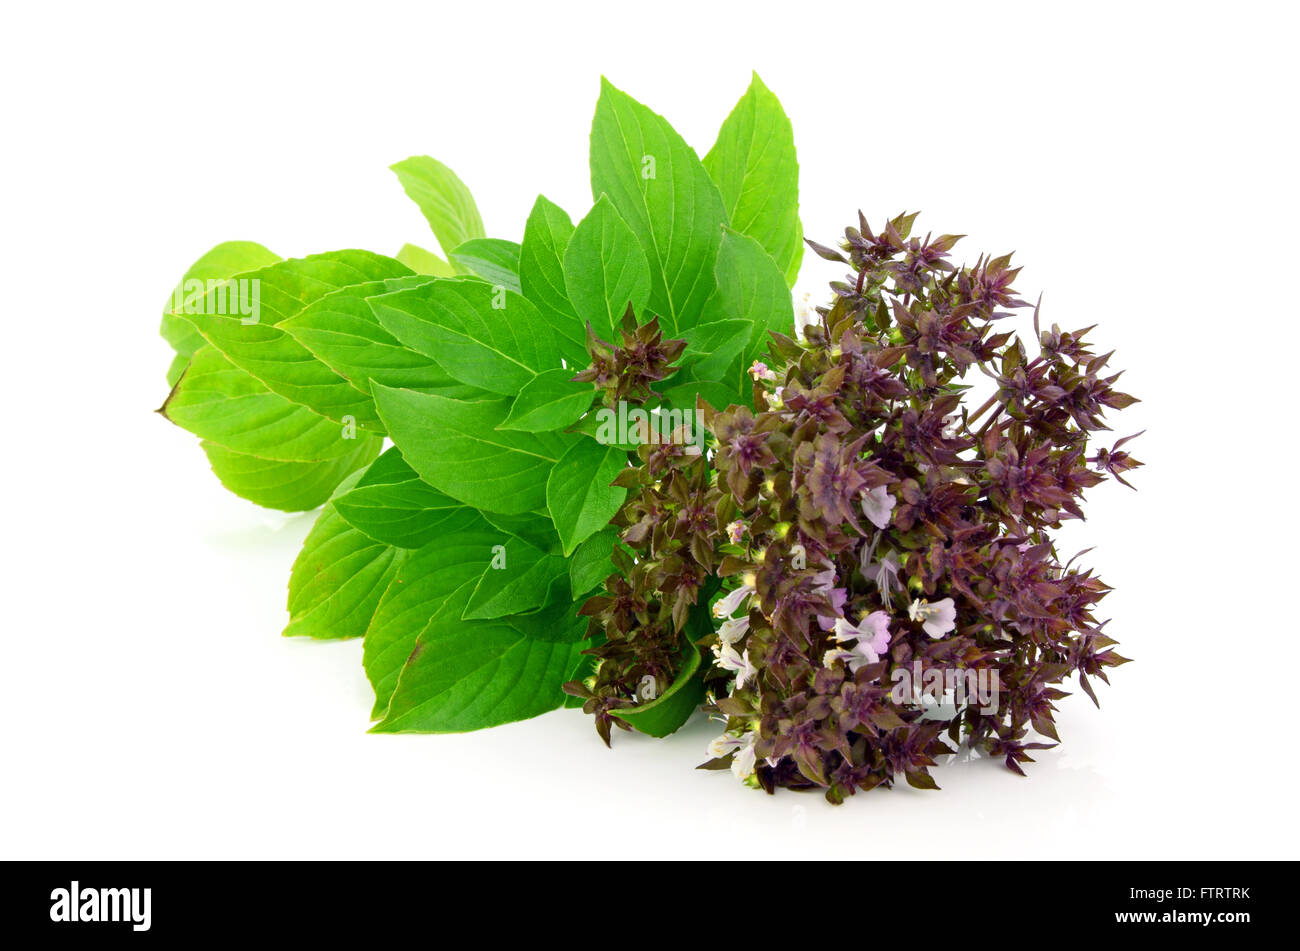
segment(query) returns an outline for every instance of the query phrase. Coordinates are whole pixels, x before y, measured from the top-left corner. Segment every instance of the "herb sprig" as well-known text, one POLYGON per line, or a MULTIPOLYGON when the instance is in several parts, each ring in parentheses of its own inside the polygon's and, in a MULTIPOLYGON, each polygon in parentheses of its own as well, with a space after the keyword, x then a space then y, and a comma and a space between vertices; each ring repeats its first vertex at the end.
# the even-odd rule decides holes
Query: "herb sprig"
POLYGON ((589 141, 593 206, 577 220, 540 195, 517 242, 488 236, 470 191, 453 171, 430 157, 411 157, 391 167, 428 222, 442 254, 407 244, 394 257, 351 249, 285 260, 254 242, 223 243, 198 260, 183 277, 163 318, 162 333, 176 352, 162 415, 198 436, 214 473, 233 493, 264 506, 297 512, 324 506, 290 574, 288 634, 325 638, 363 637, 365 670, 376 692, 375 731, 434 732, 470 730, 537 715, 564 703, 561 684, 591 673, 579 607, 613 569, 617 537, 608 526, 628 494, 615 480, 628 465, 637 435, 599 426, 603 391, 584 375, 590 339, 617 341, 624 332, 646 343, 632 359, 643 367, 619 398, 656 415, 693 410, 700 395, 719 405, 746 398, 743 367, 765 348, 768 331, 793 325, 792 284, 802 255, 793 131, 777 99, 756 76, 702 161, 665 119, 603 80, 589 141), (650 338, 670 341, 654 373, 645 370, 650 338))
POLYGON ((1013 771, 1058 739, 1053 712, 1071 675, 1095 702, 1093 682, 1124 661, 1094 613, 1109 587, 1056 552, 1056 531, 1083 512, 1084 491, 1139 466, 1122 439, 1096 447, 1106 413, 1133 403, 1081 331, 1043 330, 1035 307, 1030 346, 1002 325, 1022 307, 1009 255, 950 263, 959 235, 915 235, 915 215, 900 215, 874 231, 861 215, 837 249, 804 240, 798 212, 798 168, 791 126, 775 96, 755 77, 703 159, 657 114, 603 80, 589 141, 593 205, 578 220, 539 195, 517 242, 488 236, 468 187, 436 159, 414 156, 391 167, 428 222, 442 254, 408 243, 394 257, 353 249, 284 260, 251 241, 219 244, 185 273, 163 317, 162 333, 175 351, 162 415, 198 436, 215 474, 235 494, 269 508, 321 511, 290 573, 287 635, 363 639, 376 732, 463 732, 581 705, 607 745, 615 728, 665 737, 702 708, 726 723, 704 766, 730 770, 753 787, 820 788, 830 801, 902 779, 917 788, 937 788, 929 768, 961 747, 1001 758, 1013 771), (848 269, 817 308, 791 300, 805 246, 848 269))

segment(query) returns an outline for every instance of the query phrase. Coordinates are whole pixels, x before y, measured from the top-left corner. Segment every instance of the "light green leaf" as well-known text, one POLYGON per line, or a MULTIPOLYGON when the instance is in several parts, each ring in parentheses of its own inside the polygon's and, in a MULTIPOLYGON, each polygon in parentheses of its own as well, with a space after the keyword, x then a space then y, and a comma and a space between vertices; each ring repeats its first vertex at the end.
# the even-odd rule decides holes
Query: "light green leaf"
POLYGON ((565 556, 571 554, 579 543, 606 526, 622 504, 627 490, 610 484, 627 464, 627 454, 620 449, 584 439, 575 442, 553 468, 546 484, 547 507, 559 533, 565 556))
POLYGON ((563 705, 561 686, 578 664, 584 644, 580 639, 586 624, 576 622, 562 632, 569 640, 545 640, 525 634, 508 619, 467 621, 459 619, 474 582, 460 588, 422 632, 399 677, 384 720, 371 729, 375 732, 462 732, 533 717, 563 705))
POLYGON ((792 126, 777 98, 754 73, 750 87, 723 124, 715 144, 702 161, 722 195, 733 229, 754 238, 772 256, 788 287, 794 285, 803 255, 803 233, 798 212, 798 168, 792 126))
POLYGON ((345 477, 373 461, 382 447, 382 440, 377 438, 359 438, 349 454, 321 462, 283 462, 237 452, 209 441, 201 443, 214 473, 228 490, 244 499, 269 508, 285 511, 308 511, 325 503, 345 477))
POLYGON ((616 340, 614 333, 630 303, 641 324, 648 319, 645 310, 651 287, 649 264, 636 236, 620 216, 608 197, 602 194, 586 217, 578 224, 564 254, 564 273, 567 292, 580 320, 591 325, 598 336, 608 341, 616 340))
POLYGON ((381 417, 407 463, 435 488, 473 507, 506 514, 521 514, 542 509, 546 503, 546 477, 573 437, 496 430, 507 413, 507 400, 464 401, 375 385, 375 397, 381 417))
POLYGON ((695 324, 712 289, 714 264, 727 216, 720 194, 697 156, 664 119, 603 80, 592 129, 590 157, 593 199, 605 193, 639 240, 651 266, 650 309, 660 316, 666 332, 671 336, 695 324))
POLYGON ((208 281, 223 281, 238 274, 259 269, 281 260, 278 256, 258 243, 245 241, 232 241, 217 245, 192 264, 170 296, 162 318, 160 332, 177 354, 168 373, 167 381, 169 386, 175 385, 188 360, 203 345, 204 340, 192 323, 183 316, 187 301, 196 301, 208 296, 208 281))
POLYGON ((705 308, 703 323, 726 319, 741 319, 749 321, 752 327, 749 339, 742 354, 737 381, 742 387, 747 381, 743 379, 749 365, 764 352, 770 340, 769 330, 793 335, 793 304, 789 288, 772 258, 755 239, 727 228, 717 260, 716 275, 717 287, 705 308))
POLYGON ((347 522, 370 537, 393 546, 410 549, 418 548, 440 538, 465 510, 465 506, 424 482, 405 461, 397 447, 391 447, 370 465, 353 488, 335 499, 332 504, 347 522))
POLYGON ((380 599, 406 555, 404 551, 374 540, 351 526, 338 513, 330 503, 321 512, 291 570, 288 604, 291 619, 284 636, 309 636, 315 638, 343 638, 364 636, 380 599))
POLYGON ((560 366, 559 352, 554 339, 540 319, 534 306, 517 294, 478 281, 436 280, 415 287, 368 299, 382 326, 408 347, 435 360, 451 376, 462 383, 512 397, 539 372, 560 366))
POLYGON ((682 363, 682 373, 686 379, 717 380, 736 380, 739 363, 749 344, 753 331, 752 321, 745 319, 724 319, 698 324, 683 335, 688 344, 682 363))
POLYGON ((544 552, 513 535, 503 540, 503 547, 483 572, 462 614, 463 619, 490 619, 531 611, 547 604, 557 581, 563 580, 561 595, 568 601, 566 560, 561 556, 544 552))
POLYGON ((561 430, 575 422, 590 408, 594 395, 590 383, 572 383, 573 370, 555 369, 540 373, 523 387, 511 405, 508 416, 501 425, 501 429, 534 432, 561 430))
POLYGON ((585 367, 590 361, 586 349, 585 329, 567 295, 563 265, 563 258, 574 229, 568 214, 542 196, 538 196, 527 221, 520 253, 520 281, 523 295, 535 305, 542 318, 555 334, 562 354, 572 368, 585 367))
POLYGON ((209 344, 199 349, 159 412, 174 423, 202 438, 237 452, 283 462, 309 462, 335 459, 354 454, 358 446, 354 439, 377 440, 373 435, 356 432, 268 390, 262 383, 233 364, 209 344))
POLYGON ((406 193, 419 207, 435 235, 444 254, 448 254, 468 240, 485 236, 482 220, 470 191, 458 177, 445 165, 427 156, 413 156, 391 166, 406 193))
POLYGON ((207 340, 236 365, 258 378, 271 390, 318 413, 342 422, 349 416, 360 426, 374 428, 378 421, 368 394, 328 367, 278 324, 342 287, 410 276, 410 270, 395 260, 364 251, 342 251, 289 260, 238 277, 239 282, 257 282, 248 286, 256 291, 257 302, 250 317, 231 314, 210 296, 201 303, 198 313, 185 314, 207 340))
POLYGON ((491 284, 505 287, 517 293, 521 291, 519 273, 520 245, 514 242, 492 238, 476 238, 466 242, 451 252, 451 258, 457 267, 481 278, 491 284))
POLYGON ((401 670, 429 619, 444 609, 449 597, 464 584, 468 595, 491 560, 493 546, 502 543, 501 534, 472 509, 462 508, 445 525, 440 538, 411 553, 398 568, 381 599, 365 634, 364 668, 377 696, 371 719, 384 715, 401 670))
MULTIPOLYGON (((432 358, 408 348, 382 327, 369 302, 373 297, 429 282, 425 274, 407 277, 354 285, 340 289, 311 304, 295 315, 280 322, 279 328, 289 333, 323 363, 362 392, 369 394, 372 382, 469 398, 488 395, 475 387, 468 387, 453 378, 432 358)), ((376 416, 371 426, 380 427, 376 416)))
POLYGON ((456 274, 456 269, 437 255, 418 246, 409 243, 403 245, 394 258, 409 268, 417 274, 438 277, 450 277, 456 274))

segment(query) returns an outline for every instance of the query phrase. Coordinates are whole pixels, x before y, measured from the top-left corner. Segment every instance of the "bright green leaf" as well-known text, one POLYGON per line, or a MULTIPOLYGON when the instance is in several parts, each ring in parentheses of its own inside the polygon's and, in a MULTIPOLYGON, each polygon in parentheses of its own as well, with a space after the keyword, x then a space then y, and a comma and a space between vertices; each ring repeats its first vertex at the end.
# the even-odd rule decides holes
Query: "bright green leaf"
POLYGON ((284 636, 308 636, 316 638, 343 638, 364 636, 379 601, 407 553, 370 538, 347 523, 330 503, 322 510, 291 570, 288 604, 291 619, 284 636))
POLYGON ((523 295, 535 305, 539 313, 555 334, 563 356, 573 368, 586 366, 589 361, 584 327, 567 295, 562 259, 575 228, 566 212, 539 195, 527 220, 520 253, 519 275, 523 295))
POLYGON ((571 554, 580 542, 605 527, 624 501, 627 489, 609 485, 627 464, 627 454, 620 449, 584 439, 575 442, 553 468, 546 484, 547 507, 559 533, 565 556, 571 554))
POLYGON ((716 410, 723 410, 733 404, 746 405, 750 402, 737 388, 734 381, 728 382, 701 380, 690 380, 664 390, 663 395, 665 404, 680 409, 695 409, 697 405, 697 398, 701 398, 716 410))
POLYGON ((373 461, 382 447, 382 440, 377 438, 356 439, 356 444, 349 454, 321 462, 283 462, 237 452, 207 440, 201 443, 214 473, 225 487, 237 496, 266 507, 284 511, 308 511, 325 503, 344 478, 373 461))
POLYGON ((554 338, 541 321, 534 306, 517 294, 478 281, 436 280, 414 287, 368 299, 382 326, 409 348, 434 359, 451 376, 462 383, 512 397, 539 372, 560 366, 560 357, 554 338))
POLYGON ((521 539, 513 536, 504 539, 492 562, 485 569, 462 614, 465 619, 490 619, 532 611, 547 604, 557 581, 564 580, 562 595, 568 601, 566 560, 562 557, 539 550, 521 539))
POLYGON ((417 204, 430 226, 444 254, 448 254, 468 240, 485 236, 482 219, 469 189, 447 166, 427 156, 413 156, 391 166, 408 196, 417 204))
POLYGON ((401 449, 404 459, 429 484, 472 507, 508 514, 520 514, 541 509, 546 505, 546 477, 573 437, 497 430, 507 411, 507 400, 464 401, 375 385, 375 396, 380 414, 394 443, 401 449))
POLYGON ((707 380, 736 380, 740 361, 748 346, 753 332, 753 323, 745 319, 724 319, 696 325, 684 334, 688 347, 682 361, 682 370, 689 378, 707 380))
POLYGON ((394 258, 409 268, 417 274, 438 277, 450 277, 456 274, 456 269, 437 255, 418 246, 409 243, 403 245, 394 258))
POLYGON ((590 156, 593 199, 605 193, 641 243, 651 267, 650 309, 661 317, 665 329, 671 336, 695 324, 713 285, 714 265, 727 216, 721 196, 698 157, 663 118, 603 80, 592 129, 590 156))
POLYGON ((256 291, 256 303, 250 316, 232 315, 209 295, 195 313, 186 315, 206 339, 236 365, 258 378, 271 390, 318 413, 343 422, 349 416, 360 426, 374 426, 377 422, 369 395, 327 366, 278 324, 342 287, 410 276, 409 269, 392 259, 364 251, 341 251, 284 261, 238 278, 238 282, 257 282, 249 286, 256 291))
POLYGON ((159 412, 173 422, 196 435, 234 451, 283 462, 314 462, 351 455, 358 448, 355 439, 376 440, 373 435, 353 431, 273 392, 249 374, 235 366, 209 344, 199 349, 159 412))
POLYGON ((660 696, 649 702, 636 707, 626 708, 611 711, 613 715, 626 722, 642 733, 657 737, 664 737, 676 731, 688 720, 703 701, 704 695, 700 654, 693 644, 688 643, 686 658, 675 681, 660 696))
POLYGON ((520 245, 514 242, 492 238, 476 238, 466 242, 451 252, 451 258, 458 268, 473 274, 493 285, 503 286, 516 293, 521 291, 519 273, 520 245))
POLYGON ((577 225, 564 255, 563 266, 567 293, 580 320, 591 325, 598 336, 608 341, 617 340, 614 335, 629 304, 642 323, 651 285, 649 264, 636 236, 623 220, 608 197, 602 194, 586 217, 577 225))
POLYGON ((365 634, 364 668, 377 696, 372 718, 382 717, 402 668, 431 617, 443 610, 449 597, 465 584, 467 596, 491 559, 493 546, 502 543, 501 535, 472 509, 462 508, 445 524, 442 536, 413 552, 398 568, 381 599, 365 634))
POLYGON ((372 538, 400 548, 415 549, 439 538, 465 509, 462 504, 424 482, 405 461, 397 447, 391 447, 371 464, 354 487, 334 500, 332 505, 348 523, 372 538))
POLYGON ((564 699, 561 687, 578 664, 584 644, 580 639, 585 625, 573 624, 571 642, 537 639, 522 632, 507 619, 464 621, 459 616, 470 595, 473 581, 459 589, 422 632, 399 677, 384 720, 374 727, 373 732, 462 732, 529 718, 560 707, 564 699))
MULTIPOLYGON (((279 324, 279 328, 289 333, 322 362, 358 390, 368 394, 373 383, 436 392, 459 398, 472 398, 488 394, 475 387, 468 387, 453 378, 431 357, 406 347, 381 325, 369 302, 373 297, 429 282, 427 275, 412 276, 349 286, 325 296, 279 324)), ((370 425, 378 428, 377 416, 370 425)))
POLYGON ((516 536, 536 548, 547 553, 556 554, 561 552, 560 540, 548 513, 543 511, 507 515, 499 512, 485 511, 483 517, 506 536, 516 536))
POLYGON ((793 303, 788 286, 772 258, 755 239, 727 229, 717 260, 716 275, 717 286, 705 309, 703 322, 727 319, 741 319, 749 321, 752 327, 749 339, 742 354, 736 379, 739 386, 747 383, 745 372, 749 365, 764 352, 770 340, 769 331, 776 331, 789 335, 793 333, 793 303))
POLYGON ((187 302, 196 303, 206 297, 210 288, 208 282, 224 281, 241 273, 257 270, 281 260, 278 256, 258 243, 245 241, 232 241, 217 245, 193 263, 185 273, 169 298, 162 318, 160 333, 177 353, 166 380, 173 387, 190 357, 203 345, 204 340, 192 323, 183 316, 187 302))
POLYGON ((501 428, 533 432, 562 430, 578 420, 590 408, 594 395, 590 383, 572 383, 573 370, 555 369, 540 373, 523 387, 511 405, 509 413, 501 428))
POLYGON ((756 239, 775 261, 788 287, 794 285, 803 255, 803 233, 798 212, 798 168, 792 126, 776 96, 768 90, 755 73, 749 89, 723 123, 716 142, 702 162, 720 191, 734 229, 756 239))

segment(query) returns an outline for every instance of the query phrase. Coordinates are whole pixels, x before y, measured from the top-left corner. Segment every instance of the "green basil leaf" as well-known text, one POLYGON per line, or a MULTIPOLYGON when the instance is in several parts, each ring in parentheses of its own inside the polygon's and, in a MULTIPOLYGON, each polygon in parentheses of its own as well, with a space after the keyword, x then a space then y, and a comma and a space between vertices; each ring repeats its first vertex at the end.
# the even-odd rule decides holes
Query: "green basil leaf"
MULTIPOLYGON (((635 452, 639 447, 640 443, 631 441, 630 437, 634 434, 627 418, 620 420, 620 410, 600 407, 586 415, 565 430, 566 433, 579 434, 594 440, 602 446, 611 446, 626 452, 635 452), (628 424, 620 428, 620 423, 628 424), (629 437, 624 440, 619 437, 629 437)), ((626 405, 621 409, 626 417, 626 405)))
MULTIPOLYGON (((671 407, 694 410, 697 405, 697 398, 701 398, 715 410, 723 410, 733 404, 740 405, 747 405, 749 401, 737 387, 734 380, 727 382, 703 380, 690 380, 664 390, 662 395, 665 403, 671 407)), ((702 432, 702 422, 700 422, 698 431, 702 432)))
POLYGON ((738 386, 746 385, 745 373, 750 364, 765 351, 770 340, 769 330, 789 335, 793 333, 793 304, 789 288, 772 258, 755 239, 727 229, 718 255, 716 271, 716 288, 705 308, 704 322, 727 319, 741 319, 749 321, 752 328, 740 362, 740 371, 735 375, 738 386))
MULTIPOLYGON (((431 279, 424 275, 412 276, 354 285, 340 289, 311 304, 295 315, 282 321, 278 327, 290 334, 319 360, 361 392, 369 394, 372 382, 469 398, 486 395, 485 391, 461 383, 452 377, 432 358, 405 346, 382 326, 370 305, 369 300, 384 294, 426 283, 431 279)), ((380 427, 376 416, 371 427, 380 427)))
POLYGON ((593 199, 605 193, 639 240, 651 267, 650 310, 659 315, 667 335, 672 336, 695 324, 712 289, 714 265, 727 217, 722 198, 698 156, 665 120, 603 79, 591 135, 590 160, 593 199))
POLYGON ((309 636, 315 638, 345 638, 364 636, 382 596, 406 555, 404 551, 374 540, 348 524, 330 503, 321 512, 291 570, 288 603, 291 620, 284 632, 284 636, 309 636))
POLYGON ((334 459, 317 462, 284 462, 238 452, 207 440, 200 443, 214 473, 225 487, 237 496, 266 507, 286 511, 305 511, 314 509, 326 502, 345 478, 374 460, 382 447, 382 439, 366 437, 357 439, 354 448, 347 454, 334 459))
POLYGON ((803 255, 803 233, 798 212, 798 168, 792 126, 777 98, 754 73, 750 87, 722 125, 716 143, 702 161, 722 195, 733 229, 754 238, 772 256, 788 287, 794 285, 803 255))
POLYGON ((411 553, 399 567, 380 600, 365 634, 364 668, 377 696, 371 719, 383 717, 401 670, 415 646, 419 635, 433 616, 443 610, 449 598, 465 584, 467 596, 493 557, 493 547, 504 542, 501 533, 488 524, 472 509, 462 508, 445 524, 443 533, 438 539, 411 553))
POLYGON ((391 166, 406 193, 417 205, 429 224, 444 254, 448 254, 468 240, 485 236, 482 219, 470 191, 451 169, 429 156, 413 156, 391 166))
POLYGON ((506 536, 516 536, 536 548, 547 553, 556 554, 562 552, 558 535, 548 513, 544 512, 533 512, 506 515, 498 512, 485 511, 481 514, 491 524, 506 536))
POLYGON ((169 386, 174 386, 189 359, 205 342, 192 323, 184 317, 187 302, 196 303, 206 297, 210 289, 207 282, 223 281, 243 273, 257 270, 281 260, 278 256, 258 243, 245 241, 232 241, 217 245, 193 263, 178 283, 168 300, 161 322, 160 333, 177 354, 168 372, 167 381, 169 386))
POLYGON ((342 422, 352 421, 363 427, 373 427, 378 423, 370 396, 328 367, 278 324, 340 288, 411 275, 409 269, 394 260, 365 251, 341 251, 281 262, 237 278, 241 291, 247 287, 253 300, 242 300, 239 314, 210 294, 197 308, 198 312, 185 314, 207 341, 223 353, 234 364, 261 380, 269 389, 320 414, 342 422))
POLYGON ((407 243, 403 245, 394 258, 417 274, 438 277, 452 277, 457 273, 454 267, 435 254, 415 245, 407 243))
POLYGON ((557 581, 564 579, 562 595, 569 602, 567 587, 567 562, 563 557, 542 551, 517 537, 509 537, 483 572, 462 614, 463 619, 490 619, 532 611, 547 604, 557 581))
POLYGON ((688 330, 683 336, 689 345, 682 361, 682 373, 688 378, 707 380, 735 379, 737 367, 749 344, 753 331, 753 323, 744 319, 723 319, 706 323, 702 323, 688 330))
POLYGON ((583 643, 579 640, 585 625, 574 623, 569 641, 538 639, 523 632, 508 619, 464 621, 460 617, 475 582, 461 586, 423 631, 403 668, 384 719, 371 732, 463 732, 533 717, 560 707, 565 699, 561 687, 580 662, 583 643))
POLYGON ((591 325, 598 336, 607 341, 616 341, 615 333, 629 304, 643 324, 646 320, 645 310, 651 287, 649 264, 636 236, 620 216, 607 195, 602 194, 588 214, 577 226, 565 252, 563 266, 567 293, 580 320, 591 325))
POLYGON ((579 420, 590 407, 595 394, 590 384, 571 382, 575 371, 566 369, 555 369, 541 372, 523 387, 511 405, 509 413, 501 425, 501 429, 534 432, 561 430, 579 420))
POLYGON ((465 505, 425 483, 405 461, 397 447, 391 447, 371 464, 354 487, 334 500, 333 506, 348 523, 372 538, 399 548, 414 549, 436 540, 465 509, 465 505))
POLYGON ((546 477, 573 438, 551 433, 528 433, 496 430, 508 412, 506 400, 461 401, 437 395, 375 385, 374 392, 380 416, 407 463, 432 486, 472 507, 507 514, 521 514, 542 509, 546 504, 546 477))
POLYGON ((240 453, 286 462, 314 462, 349 456, 358 448, 354 438, 378 441, 372 434, 359 433, 272 392, 254 377, 235 366, 213 347, 203 346, 196 353, 159 412, 174 423, 204 439, 240 453))
POLYGON ((475 238, 464 243, 451 252, 450 257, 457 267, 476 275, 491 284, 505 287, 517 293, 521 291, 519 274, 520 254, 520 244, 506 240, 491 238, 475 238))
POLYGON ((406 346, 435 360, 451 377, 465 384, 503 395, 515 396, 538 372, 560 366, 559 352, 553 336, 544 330, 535 308, 524 297, 479 281, 435 280, 414 287, 368 299, 382 326, 406 346))
POLYGON ((571 367, 584 367, 589 363, 584 326, 568 297, 563 266, 563 258, 574 229, 570 218, 562 209, 539 195, 528 217, 520 252, 519 276, 523 295, 534 304, 542 318, 555 334, 562 355, 571 367))
POLYGON ((570 555, 579 543, 605 527, 624 501, 626 489, 610 484, 627 464, 627 453, 613 446, 605 446, 589 440, 580 440, 572 445, 551 471, 546 486, 547 507, 559 533, 565 556, 570 555))
POLYGON ((618 539, 618 531, 609 527, 588 538, 577 547, 569 561, 570 587, 575 598, 579 598, 600 586, 608 576, 615 571, 611 556, 618 539))

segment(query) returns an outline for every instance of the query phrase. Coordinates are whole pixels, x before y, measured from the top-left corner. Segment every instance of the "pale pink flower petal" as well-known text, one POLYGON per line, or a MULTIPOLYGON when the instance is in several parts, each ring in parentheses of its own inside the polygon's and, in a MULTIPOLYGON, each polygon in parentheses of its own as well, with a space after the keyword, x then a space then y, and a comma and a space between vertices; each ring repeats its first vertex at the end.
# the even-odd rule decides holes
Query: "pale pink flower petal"
POLYGON ((878 486, 863 493, 862 498, 862 507, 864 514, 877 529, 884 529, 889 525, 896 502, 894 498, 884 486, 878 486))

